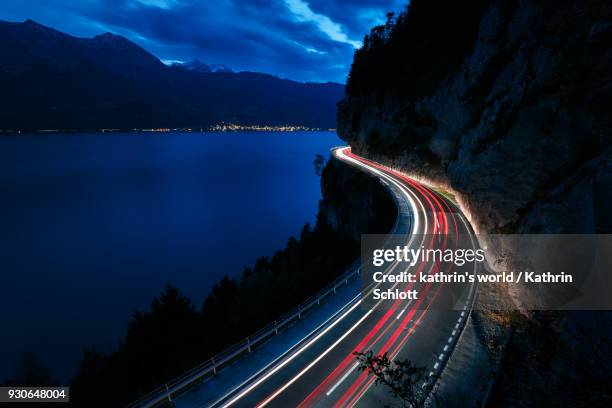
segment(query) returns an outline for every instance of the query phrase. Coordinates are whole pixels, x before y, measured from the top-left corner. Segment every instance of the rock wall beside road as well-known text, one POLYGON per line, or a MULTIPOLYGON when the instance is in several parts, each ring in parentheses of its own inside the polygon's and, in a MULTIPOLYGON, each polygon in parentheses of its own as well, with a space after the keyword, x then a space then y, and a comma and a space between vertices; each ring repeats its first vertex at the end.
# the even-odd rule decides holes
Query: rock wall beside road
MULTIPOLYGON (((412 0, 408 12, 392 18, 384 25, 374 28, 364 41, 364 47, 356 51, 344 99, 338 106, 338 133, 355 152, 452 191, 478 233, 611 233, 612 165, 611 135, 612 77, 612 3, 602 0, 515 0, 476 0, 461 2, 450 0, 412 0)), ((612 398, 606 385, 612 370, 612 346, 598 339, 610 337, 610 313, 537 312, 503 313, 475 311, 482 343, 495 355, 505 355, 489 400, 490 406, 605 406, 612 398), (512 340, 502 349, 496 336, 487 336, 484 327, 495 327, 501 334, 513 330, 512 340)), ((479 290, 478 301, 483 305, 494 304, 511 293, 515 304, 530 294, 519 288, 506 287, 498 294, 479 290)))
MULTIPOLYGON (((400 94, 393 88, 379 87, 369 91, 349 83, 349 91, 339 110, 339 133, 356 151, 452 189, 480 232, 520 232, 579 233, 612 231, 612 220, 606 208, 612 189, 612 169, 610 149, 610 126, 612 119, 609 108, 612 91, 612 6, 602 1, 544 1, 540 2, 495 0, 484 3, 476 35, 462 62, 437 80, 430 80, 429 91, 402 85, 400 94)), ((362 58, 359 66, 377 63, 376 52, 372 51, 372 59, 362 58)), ((415 35, 403 40, 410 49, 410 41, 428 41, 415 35)), ((422 2, 416 1, 415 16, 424 15, 422 2)), ((428 63, 415 53, 412 64, 428 63)), ((432 1, 442 14, 445 1, 432 1)), ((450 43, 455 33, 448 32, 450 43)))

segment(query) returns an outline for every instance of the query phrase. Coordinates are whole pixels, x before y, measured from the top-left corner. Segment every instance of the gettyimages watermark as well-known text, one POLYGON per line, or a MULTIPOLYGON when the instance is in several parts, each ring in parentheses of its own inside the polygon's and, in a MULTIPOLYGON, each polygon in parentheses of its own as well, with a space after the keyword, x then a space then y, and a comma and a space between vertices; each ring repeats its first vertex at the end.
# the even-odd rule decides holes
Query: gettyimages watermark
POLYGON ((363 305, 368 308, 385 310, 400 307, 399 302, 409 302, 414 309, 460 310, 469 304, 477 308, 480 304, 473 302, 477 292, 489 290, 504 296, 488 297, 487 309, 508 310, 612 310, 612 235, 606 234, 497 234, 481 235, 460 234, 454 235, 362 235, 361 284, 363 305))

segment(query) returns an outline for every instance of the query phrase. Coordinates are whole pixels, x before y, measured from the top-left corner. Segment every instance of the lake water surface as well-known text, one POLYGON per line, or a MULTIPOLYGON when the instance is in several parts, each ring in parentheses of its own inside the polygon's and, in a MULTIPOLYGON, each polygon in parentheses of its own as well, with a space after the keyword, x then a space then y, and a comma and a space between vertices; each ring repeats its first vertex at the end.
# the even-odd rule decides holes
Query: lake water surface
POLYGON ((168 281, 175 284, 199 306, 215 282, 224 275, 237 275, 258 257, 282 248, 289 236, 298 234, 305 222, 314 222, 320 195, 319 178, 314 174, 313 161, 317 153, 327 156, 329 148, 343 143, 331 132, 268 133, 260 132, 231 133, 152 133, 60 134, 0 136, 0 320, 3 326, 0 338, 0 380, 10 374, 17 355, 25 351, 38 351, 59 378, 65 379, 74 373, 82 347, 94 345, 105 352, 116 347, 135 308, 145 309, 168 281))

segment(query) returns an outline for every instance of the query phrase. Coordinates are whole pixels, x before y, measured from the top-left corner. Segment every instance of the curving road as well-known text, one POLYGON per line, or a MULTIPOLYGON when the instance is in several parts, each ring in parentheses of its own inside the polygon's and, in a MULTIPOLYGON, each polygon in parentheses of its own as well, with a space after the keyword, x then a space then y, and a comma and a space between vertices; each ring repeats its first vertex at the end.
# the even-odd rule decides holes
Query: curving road
MULTIPOLYGON (((409 359, 418 365, 427 367, 430 380, 421 386, 431 387, 449 357, 462 330, 473 301, 475 286, 464 285, 459 288, 433 283, 382 283, 366 287, 361 295, 342 308, 306 341, 293 348, 281 358, 220 398, 207 405, 217 407, 285 407, 292 406, 307 407, 316 406, 329 407, 374 406, 389 400, 388 391, 374 384, 375 379, 372 374, 359 370, 353 352, 371 350, 378 354, 387 353, 392 359, 409 359), (418 289, 420 294, 417 300, 373 301, 372 292, 376 289, 418 289)), ((392 193, 399 209, 393 239, 412 248, 451 248, 457 245, 476 247, 474 235, 466 219, 452 202, 433 190, 391 169, 353 154, 349 148, 337 148, 332 151, 336 158, 379 177, 392 193)), ((413 272, 432 275, 441 268, 439 263, 424 262, 415 264, 413 272)), ((384 273, 400 272, 393 263, 384 273)))

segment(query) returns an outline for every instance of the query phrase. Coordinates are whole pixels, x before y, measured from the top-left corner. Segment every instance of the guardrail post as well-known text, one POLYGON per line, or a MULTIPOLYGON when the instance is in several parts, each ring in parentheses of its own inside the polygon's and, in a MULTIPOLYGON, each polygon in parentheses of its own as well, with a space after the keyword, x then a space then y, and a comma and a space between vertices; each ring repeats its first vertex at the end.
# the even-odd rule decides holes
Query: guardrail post
POLYGON ((301 319, 301 306, 298 306, 298 319, 301 319))
POLYGON ((278 326, 277 321, 274 321, 275 333, 277 336, 278 334, 278 326))
POLYGON ((166 393, 167 391, 168 401, 171 403, 172 402, 171 395, 169 391, 169 389, 167 383, 165 385, 166 393))
POLYGON ((247 336, 247 338, 248 352, 251 353, 251 349, 250 340, 247 336))
POLYGON ((320 305, 320 297, 318 297, 317 300, 317 305, 320 305))
POLYGON ((213 374, 216 374, 216 364, 213 356, 211 359, 213 367, 213 374))
POLYGON ((335 285, 333 289, 334 293, 335 295, 336 293, 336 291, 337 289, 335 285))

